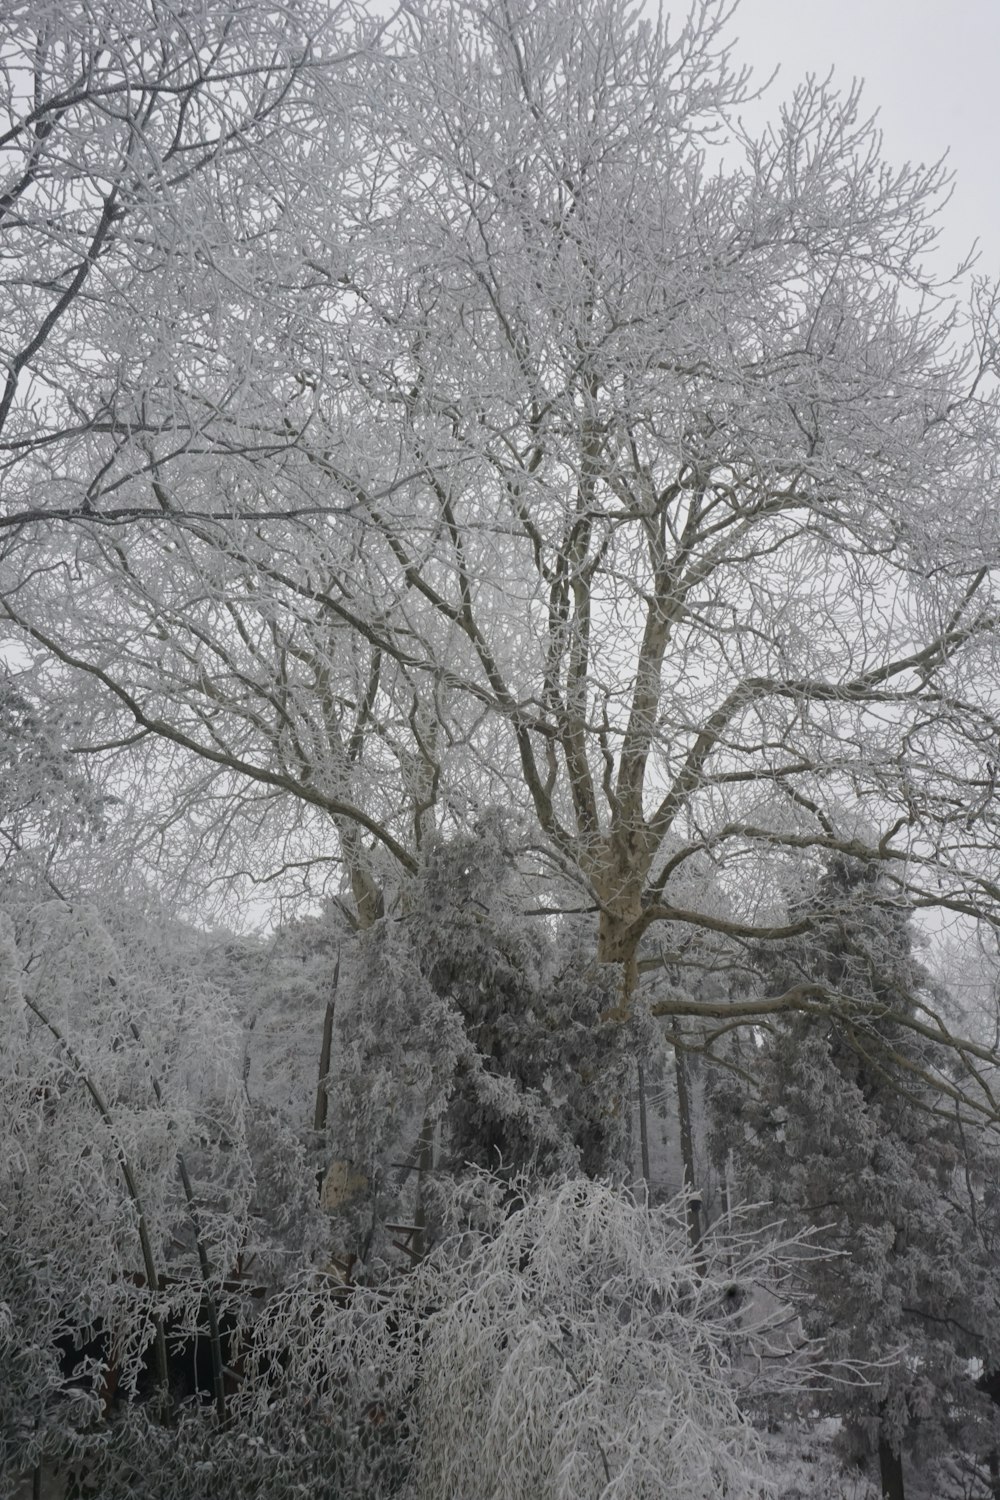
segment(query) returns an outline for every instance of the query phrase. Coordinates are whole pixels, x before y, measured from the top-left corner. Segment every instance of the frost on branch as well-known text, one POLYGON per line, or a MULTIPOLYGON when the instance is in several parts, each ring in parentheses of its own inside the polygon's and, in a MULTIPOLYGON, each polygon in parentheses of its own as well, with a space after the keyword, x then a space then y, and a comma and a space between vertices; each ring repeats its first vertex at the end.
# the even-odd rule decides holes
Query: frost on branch
POLYGON ((919 931, 895 887, 855 861, 833 859, 800 903, 822 914, 808 941, 790 942, 767 960, 779 986, 820 978, 850 1000, 850 1009, 825 1020, 781 1019, 732 1057, 742 1071, 717 1077, 712 1090, 714 1148, 750 1196, 764 1198, 791 1229, 813 1228, 834 1255, 799 1267, 802 1288, 809 1294, 802 1322, 833 1359, 877 1358, 883 1362, 868 1386, 835 1386, 811 1395, 809 1404, 844 1418, 859 1449, 914 1453, 923 1470, 948 1450, 979 1404, 969 1368, 995 1368, 1000 1347, 996 1277, 998 1151, 995 1135, 953 1099, 942 1105, 933 1083, 956 1078, 956 1064, 943 1047, 906 1029, 906 1018, 947 1012, 948 996, 938 992, 919 958, 919 931))
POLYGON ((748 1287, 761 1278, 769 1252, 722 1232, 704 1244, 705 1275, 700 1276, 690 1252, 682 1203, 648 1211, 621 1188, 579 1177, 533 1186, 518 1179, 519 1207, 511 1213, 511 1180, 479 1173, 453 1203, 457 1225, 422 1264, 387 1290, 358 1292, 345 1308, 310 1281, 288 1288, 266 1312, 254 1370, 266 1370, 270 1350, 281 1350, 284 1368, 279 1396, 252 1377, 239 1417, 253 1431, 266 1422, 277 1472, 288 1485, 312 1472, 306 1455, 324 1445, 324 1479, 340 1495, 436 1500, 451 1496, 495 1500, 645 1500, 682 1494, 689 1500, 748 1500, 768 1494, 755 1435, 734 1394, 733 1360, 752 1351, 754 1336, 742 1334, 731 1312, 733 1286, 748 1287))
POLYGON ((523 1209, 501 1221, 496 1208, 485 1232, 453 1241, 417 1276, 424 1297, 440 1306, 425 1334, 419 1407, 420 1427, 415 1495, 482 1494, 493 1500, 648 1497, 682 1493, 694 1500, 716 1495, 748 1496, 764 1494, 754 1435, 740 1412, 728 1377, 734 1330, 724 1312, 734 1275, 717 1247, 700 1281, 690 1254, 682 1208, 647 1210, 606 1184, 575 1179, 528 1196, 523 1209))
POLYGON ((101 798, 65 749, 64 740, 70 728, 67 713, 41 707, 32 697, 24 675, 15 685, 10 669, 0 662, 0 875, 6 895, 16 894, 19 888, 51 881, 52 868, 66 848, 74 848, 87 833, 101 833, 104 823, 101 798))
POLYGON ((114 1355, 123 1389, 134 1388, 155 1337, 157 1319, 191 1317, 203 1294, 206 1266, 222 1280, 244 1242, 250 1184, 236 1043, 223 998, 177 953, 169 960, 149 930, 143 943, 120 932, 93 907, 54 902, 33 908, 17 926, 7 919, 2 972, 5 1019, 0 1087, 0 1197, 4 1228, 0 1242, 0 1302, 9 1304, 17 1325, 0 1380, 9 1383, 4 1435, 15 1465, 32 1430, 50 1445, 58 1431, 92 1419, 102 1374, 95 1362, 86 1371, 72 1403, 53 1418, 49 1397, 61 1384, 56 1350, 82 1346, 98 1328, 114 1355))
POLYGON ((638 1016, 628 1026, 604 1018, 615 1004, 617 972, 562 950, 550 931, 523 914, 520 879, 501 817, 488 815, 471 836, 433 842, 399 916, 388 916, 362 938, 343 989, 345 1020, 332 1097, 338 1155, 353 1162, 377 1188, 388 1180, 385 1163, 411 1151, 423 1120, 440 1121, 444 1166, 457 1174, 470 1165, 513 1174, 528 1169, 597 1175, 621 1172, 625 1154, 624 1095, 629 1057, 646 1041, 638 1016))

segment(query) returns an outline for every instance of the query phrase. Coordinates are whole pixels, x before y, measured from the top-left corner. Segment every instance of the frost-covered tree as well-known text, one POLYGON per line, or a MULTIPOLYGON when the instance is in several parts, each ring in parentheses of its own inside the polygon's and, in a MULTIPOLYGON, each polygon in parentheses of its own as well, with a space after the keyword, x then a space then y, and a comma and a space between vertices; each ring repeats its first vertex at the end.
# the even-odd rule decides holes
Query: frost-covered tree
MULTIPOLYGON (((543 1500, 662 1500, 679 1493, 701 1500, 723 1494, 741 1500, 770 1493, 756 1437, 740 1409, 731 1380, 735 1360, 767 1348, 768 1332, 742 1336, 726 1310, 734 1273, 747 1285, 769 1275, 769 1251, 723 1234, 706 1247, 707 1274, 695 1272, 678 1206, 648 1211, 619 1189, 581 1178, 541 1186, 521 1181, 519 1208, 510 1213, 510 1181, 483 1175, 466 1186, 458 1213, 460 1228, 446 1236, 414 1272, 382 1292, 357 1292, 342 1302, 309 1277, 289 1287, 266 1309, 248 1358, 245 1388, 233 1401, 234 1428, 208 1446, 195 1423, 159 1438, 148 1429, 150 1500, 174 1500, 197 1463, 203 1492, 225 1499, 250 1493, 289 1494, 320 1485, 347 1500, 438 1500, 444 1495, 543 1500), (281 1379, 273 1379, 274 1357, 281 1356, 281 1379)), ((108 1500, 128 1493, 120 1448, 97 1456, 96 1475, 108 1500)))
MULTIPOLYGON (((621 969, 624 1016, 648 936, 675 962, 691 925, 737 943, 782 942, 817 916, 791 917, 779 872, 790 851, 842 852, 878 868, 916 905, 996 919, 996 512, 996 322, 992 290, 979 285, 966 308, 927 269, 946 180, 937 168, 891 167, 857 98, 814 81, 797 88, 757 138, 733 123, 749 85, 729 53, 722 0, 655 23, 623 0, 523 0, 501 7, 423 0, 378 23, 353 13, 229 5, 129 7, 14 6, 3 13, 1 293, 9 375, 0 405, 4 627, 34 652, 49 691, 77 704, 78 742, 145 827, 144 856, 166 882, 288 899, 336 894, 367 927, 415 871, 428 832, 468 829, 476 808, 513 802, 567 905, 590 908, 589 949, 621 969), (707 853, 728 904, 685 906, 684 864, 707 853)), ((796 989, 767 1001, 807 1011, 811 997, 796 989)))
MULTIPOLYGON (((334 1150, 367 1185, 369 1210, 386 1193, 383 1218, 410 1177, 405 1158, 417 1170, 421 1143, 437 1138, 436 1171, 459 1177, 472 1166, 517 1178, 526 1172, 624 1176, 626 1169, 626 1097, 635 1057, 650 1045, 649 1023, 622 1026, 616 1017, 616 976, 558 938, 544 919, 524 914, 526 878, 518 871, 510 827, 495 813, 483 816, 471 836, 428 841, 420 873, 408 885, 399 907, 362 935, 344 962, 336 1054, 329 1084, 334 1150)), ((425 1151, 424 1175, 432 1163, 425 1151)))
POLYGON ((957 1420, 976 1406, 969 1361, 993 1367, 1000 1338, 995 1255, 996 1199, 1000 1154, 958 1100, 935 1101, 936 1086, 952 1087, 951 1059, 942 1048, 916 1041, 894 1018, 915 997, 934 1010, 947 1004, 916 955, 912 915, 891 887, 859 862, 832 860, 807 900, 824 914, 817 936, 771 957, 778 985, 817 980, 849 998, 849 1006, 810 1026, 800 1018, 775 1021, 730 1058, 736 1072, 720 1076, 713 1094, 715 1141, 719 1156, 732 1155, 737 1180, 750 1198, 763 1199, 796 1230, 809 1227, 834 1256, 803 1264, 812 1300, 805 1321, 809 1333, 822 1339, 829 1355, 880 1362, 869 1387, 832 1387, 817 1400, 851 1421, 878 1457, 883 1492, 891 1500, 903 1500, 903 1447, 915 1449, 925 1463, 955 1440, 957 1420))
POLYGON ((727 1313, 734 1274, 748 1284, 762 1273, 767 1254, 744 1249, 733 1266, 725 1236, 706 1248, 704 1275, 693 1264, 678 1206, 649 1211, 610 1186, 578 1179, 528 1194, 518 1213, 505 1213, 503 1184, 493 1185, 493 1211, 480 1218, 477 1234, 449 1242, 406 1291, 436 1308, 423 1334, 417 1405, 420 1434, 412 1483, 414 1497, 486 1493, 496 1500, 589 1496, 654 1497, 681 1491, 690 1497, 765 1494, 767 1487, 752 1432, 739 1407, 728 1370, 739 1345, 727 1313), (466 1440, 471 1420, 478 1441, 466 1440))
MULTIPOLYGON (((836 1037, 835 1071, 863 1117, 870 1071, 966 1115, 996 1116, 989 1040, 959 1046, 902 953, 868 1013, 851 963, 800 970, 765 955, 821 946, 841 899, 801 900, 801 867, 843 856, 903 907, 1000 925, 997 433, 996 293, 977 283, 967 306, 926 270, 947 180, 938 168, 890 166, 857 97, 812 80, 794 91, 758 137, 736 123, 750 84, 729 53, 725 0, 654 21, 626 0, 412 0, 387 19, 358 5, 262 0, 15 0, 0 12, 0 607, 13 688, 86 779, 139 873, 196 919, 295 915, 334 902, 346 925, 341 1042, 331 1065, 330 1145, 376 1198, 434 1131, 453 1160, 607 1171, 619 1154, 620 1065, 643 1028, 641 975, 664 967, 654 1006, 691 1046, 768 1024, 804 1057, 836 1037), (473 850, 476 820, 491 806, 509 808, 518 829, 511 860, 473 850)), ((144 1224, 150 1261, 187 1212, 165 1120, 199 1117, 200 1074, 176 1075, 180 981, 170 969, 135 1034, 132 980, 58 977, 83 937, 52 944, 19 907, 13 948, 27 1070, 8 1097, 26 1149, 55 1150, 49 1235, 87 1170, 98 1183, 82 1259, 101 1255, 97 1220, 113 1225, 101 1296, 119 1298, 144 1224), (92 1150, 67 1161, 54 1106, 94 1132, 92 1150)), ((216 1226, 226 1252, 253 1231, 272 1268, 309 1215, 298 1036, 326 1019, 322 960, 281 1036, 288 1074, 257 1053, 224 1106, 259 1088, 280 1129, 255 1116, 257 1184, 230 1153, 246 1195, 216 1226), (286 1186, 295 1214, 268 1218, 286 1186)), ((231 1182, 216 1127, 202 1132, 209 1200, 231 1182)), ((231 1032, 199 1058, 230 1057, 231 1032)))
POLYGON ((67 751, 67 739, 75 727, 48 704, 34 701, 26 677, 0 665, 0 888, 4 901, 31 900, 42 892, 58 895, 65 859, 82 837, 101 831, 104 822, 102 800, 83 769, 67 751))
POLYGON ((237 1032, 230 1024, 225 999, 177 949, 158 952, 154 930, 115 932, 94 907, 52 900, 3 925, 0 1054, 0 1194, 5 1210, 0 1256, 0 1301, 6 1310, 4 1357, 6 1467, 11 1474, 72 1450, 80 1432, 100 1412, 100 1394, 112 1369, 124 1392, 143 1381, 170 1397, 166 1326, 188 1327, 205 1305, 216 1320, 222 1284, 245 1242, 252 1177, 247 1150, 237 1032), (64 1361, 80 1367, 68 1402, 64 1361))

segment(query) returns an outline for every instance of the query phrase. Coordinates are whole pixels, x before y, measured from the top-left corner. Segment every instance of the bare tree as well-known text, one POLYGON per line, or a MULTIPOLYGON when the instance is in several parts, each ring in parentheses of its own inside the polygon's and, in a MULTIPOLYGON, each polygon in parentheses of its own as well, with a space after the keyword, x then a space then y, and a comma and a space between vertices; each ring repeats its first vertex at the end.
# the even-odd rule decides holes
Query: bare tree
MULTIPOLYGON (((993 290, 978 284, 965 310, 925 267, 947 181, 940 168, 889 167, 857 99, 811 81, 798 89, 760 139, 736 123, 749 80, 729 63, 720 0, 699 0, 685 23, 651 23, 619 0, 411 4, 381 32, 315 42, 298 12, 261 14, 182 49, 115 61, 98 38, 71 106, 77 45, 15 17, 23 64, 9 71, 4 295, 14 309, 4 447, 5 617, 57 691, 82 695, 90 726, 76 747, 104 759, 169 860, 180 843, 202 867, 295 891, 344 889, 357 924, 374 922, 432 826, 464 826, 470 807, 511 803, 560 904, 591 910, 595 957, 622 965, 624 1015, 645 965, 702 965, 716 942, 738 969, 742 947, 801 936, 812 918, 788 915, 801 870, 836 852, 878 866, 909 908, 998 923, 995 316, 993 290)), ((705 999, 670 990, 658 1008, 723 1026, 790 1010, 823 1015, 847 1002, 820 982, 705 999)), ((940 1080, 968 1108, 994 1110, 988 1087, 940 1080)), ((918 1003, 904 1024, 946 1038, 947 1022, 918 1003)), ((969 1043, 960 1054, 974 1070, 992 1054, 969 1043)))

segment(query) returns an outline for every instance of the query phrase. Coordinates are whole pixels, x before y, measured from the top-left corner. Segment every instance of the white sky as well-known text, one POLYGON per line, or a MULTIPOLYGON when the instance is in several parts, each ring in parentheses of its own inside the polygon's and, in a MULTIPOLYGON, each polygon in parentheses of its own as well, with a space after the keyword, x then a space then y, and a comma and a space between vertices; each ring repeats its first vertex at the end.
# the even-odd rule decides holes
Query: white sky
MULTIPOLYGON (((1000 0, 834 0, 742 0, 730 24, 730 34, 739 37, 733 60, 751 64, 760 83, 778 63, 781 70, 767 97, 776 105, 808 71, 824 76, 833 65, 835 81, 846 88, 855 77, 865 80, 864 102, 871 113, 877 109, 888 161, 932 162, 948 151, 948 165, 956 174, 953 196, 942 217, 942 245, 951 266, 979 239, 978 273, 1000 276, 1000 0)), ((667 2, 664 8, 678 11, 682 6, 667 2)))

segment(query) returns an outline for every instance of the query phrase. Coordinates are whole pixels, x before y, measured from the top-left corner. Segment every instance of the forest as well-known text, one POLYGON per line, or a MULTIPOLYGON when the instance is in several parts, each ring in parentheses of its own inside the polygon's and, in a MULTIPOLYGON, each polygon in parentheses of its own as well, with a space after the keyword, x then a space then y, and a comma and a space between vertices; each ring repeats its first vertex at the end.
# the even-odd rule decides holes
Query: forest
POLYGON ((866 99, 817 79, 767 89, 741 65, 728 0, 699 0, 662 14, 624 0, 6 0, 0 32, 0 1500, 1000 1500, 1000 288, 969 263, 936 271, 948 171, 887 160, 866 99))

